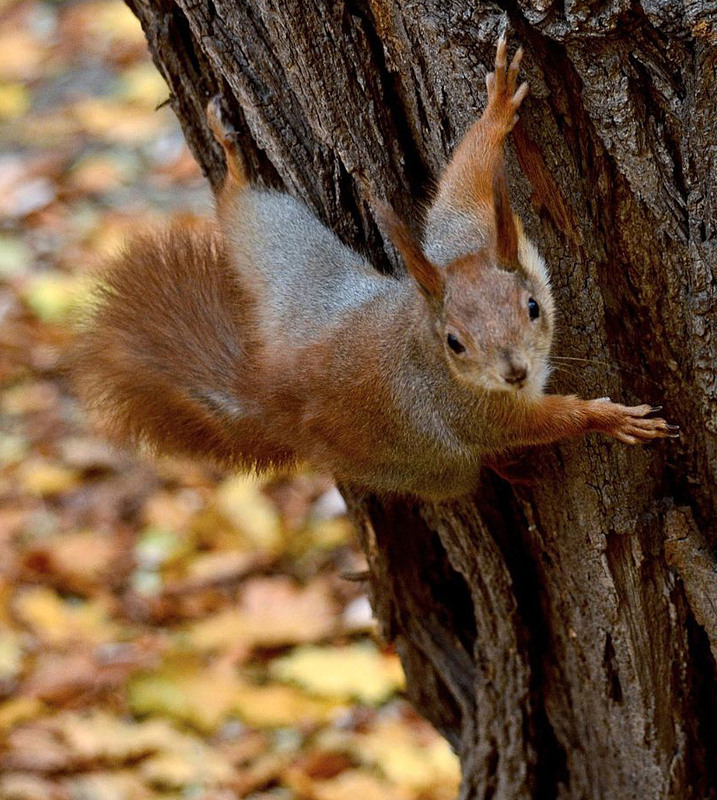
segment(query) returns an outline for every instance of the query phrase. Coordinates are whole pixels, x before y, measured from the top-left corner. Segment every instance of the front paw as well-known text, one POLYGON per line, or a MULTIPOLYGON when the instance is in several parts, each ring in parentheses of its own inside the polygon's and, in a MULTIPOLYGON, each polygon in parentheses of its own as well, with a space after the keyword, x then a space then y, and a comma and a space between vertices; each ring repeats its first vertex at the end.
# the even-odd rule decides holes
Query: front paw
POLYGON ((486 76, 486 83, 488 95, 488 103, 486 111, 486 115, 501 125, 509 132, 517 120, 517 110, 528 92, 528 85, 525 81, 516 89, 518 73, 523 53, 522 48, 518 49, 509 67, 507 67, 507 41, 504 34, 498 42, 495 61, 495 70, 486 76))
POLYGON ((656 438, 674 438, 679 437, 679 426, 668 424, 663 418, 647 416, 662 410, 661 406, 653 407, 645 404, 632 407, 625 406, 611 402, 607 397, 591 401, 592 410, 595 415, 597 429, 627 444, 640 444, 656 438))

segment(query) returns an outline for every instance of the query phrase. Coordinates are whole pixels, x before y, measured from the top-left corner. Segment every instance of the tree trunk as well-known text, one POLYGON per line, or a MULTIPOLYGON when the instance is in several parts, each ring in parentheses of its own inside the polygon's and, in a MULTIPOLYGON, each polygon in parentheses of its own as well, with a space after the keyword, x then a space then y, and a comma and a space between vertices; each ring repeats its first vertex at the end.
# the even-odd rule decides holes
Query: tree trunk
POLYGON ((213 0, 128 0, 140 18, 190 144, 215 186, 223 174, 222 159, 203 120, 206 101, 218 91, 225 97, 253 175, 300 196, 346 241, 383 269, 393 268, 371 215, 369 194, 389 199, 404 216, 415 220, 454 144, 480 112, 485 99, 484 76, 505 18, 525 50, 524 73, 532 88, 509 146, 508 162, 514 205, 551 268, 560 327, 553 353, 569 358, 554 375, 552 390, 664 405, 667 420, 681 424, 683 438, 636 449, 595 436, 530 452, 521 459, 530 483, 516 486, 488 474, 472 500, 440 505, 367 498, 345 491, 369 559, 374 607, 387 638, 399 647, 414 704, 455 744, 464 765, 461 798, 685 799, 717 797, 717 576, 715 515, 717 459, 717 225, 715 221, 717 5, 713 0, 616 0, 595 4, 547 0, 489 3, 389 0, 213 0))

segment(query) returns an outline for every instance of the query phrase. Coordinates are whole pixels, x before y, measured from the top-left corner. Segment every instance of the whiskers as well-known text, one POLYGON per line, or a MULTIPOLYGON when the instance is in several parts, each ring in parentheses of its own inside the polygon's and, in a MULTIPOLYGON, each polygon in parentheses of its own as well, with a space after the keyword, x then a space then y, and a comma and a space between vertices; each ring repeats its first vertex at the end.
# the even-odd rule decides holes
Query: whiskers
POLYGON ((661 384, 650 377, 642 371, 618 361, 610 362, 598 359, 577 357, 551 355, 549 358, 550 365, 552 370, 562 372, 575 377, 579 377, 579 369, 580 365, 591 365, 602 368, 612 374, 619 375, 626 373, 638 376, 642 379, 656 386, 661 386, 661 384))

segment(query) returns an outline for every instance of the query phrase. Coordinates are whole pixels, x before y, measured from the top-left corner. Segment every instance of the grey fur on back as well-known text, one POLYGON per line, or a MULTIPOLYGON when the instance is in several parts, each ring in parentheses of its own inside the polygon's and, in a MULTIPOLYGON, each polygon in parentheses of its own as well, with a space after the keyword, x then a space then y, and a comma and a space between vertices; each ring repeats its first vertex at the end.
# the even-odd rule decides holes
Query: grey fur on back
POLYGON ((238 196, 229 229, 238 270, 245 278, 248 270, 255 273, 262 291, 262 309, 267 325, 278 326, 277 337, 296 344, 306 344, 326 335, 327 329, 342 322, 348 312, 358 308, 394 283, 391 279, 381 275, 363 258, 348 248, 300 202, 289 196, 268 190, 249 189, 238 196))

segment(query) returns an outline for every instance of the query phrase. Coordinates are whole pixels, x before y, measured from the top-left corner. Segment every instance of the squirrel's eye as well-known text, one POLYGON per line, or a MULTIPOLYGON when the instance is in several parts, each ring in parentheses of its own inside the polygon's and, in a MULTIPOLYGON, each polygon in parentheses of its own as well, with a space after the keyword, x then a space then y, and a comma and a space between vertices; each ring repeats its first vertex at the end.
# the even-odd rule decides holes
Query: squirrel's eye
POLYGON ((449 333, 447 337, 447 343, 451 350, 457 354, 465 353, 465 347, 454 335, 449 333))
POLYGON ((540 308, 538 303, 534 298, 530 297, 528 303, 529 316, 532 321, 538 318, 540 314, 540 308))

